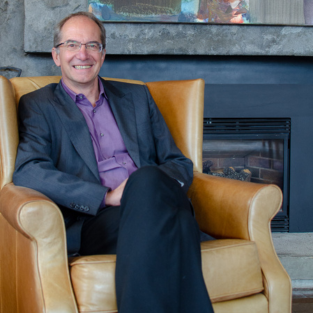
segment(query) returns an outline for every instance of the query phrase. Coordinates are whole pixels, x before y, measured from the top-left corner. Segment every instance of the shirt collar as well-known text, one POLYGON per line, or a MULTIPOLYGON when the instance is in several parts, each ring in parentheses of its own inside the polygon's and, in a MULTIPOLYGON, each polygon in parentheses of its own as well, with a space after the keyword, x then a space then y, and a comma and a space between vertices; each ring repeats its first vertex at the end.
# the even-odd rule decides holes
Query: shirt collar
MULTIPOLYGON (((66 92, 72 99, 76 104, 80 99, 79 97, 82 95, 83 95, 85 99, 85 97, 83 94, 77 94, 70 89, 65 83, 62 77, 61 82, 62 86, 66 92)), ((99 76, 98 75, 99 93, 99 99, 97 100, 100 100, 101 96, 102 96, 107 99, 106 93, 105 93, 103 85, 99 76)))

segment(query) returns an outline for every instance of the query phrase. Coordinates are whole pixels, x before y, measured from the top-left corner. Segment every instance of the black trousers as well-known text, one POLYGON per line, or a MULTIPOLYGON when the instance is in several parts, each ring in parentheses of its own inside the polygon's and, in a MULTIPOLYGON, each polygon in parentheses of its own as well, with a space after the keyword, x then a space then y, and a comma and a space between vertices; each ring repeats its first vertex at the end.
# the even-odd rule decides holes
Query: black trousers
POLYGON ((118 309, 119 313, 209 313, 214 312, 204 283, 201 267, 201 260, 199 230, 189 200, 177 181, 171 178, 156 167, 141 167, 129 177, 119 207, 108 207, 98 215, 87 220, 83 225, 80 254, 84 255, 95 254, 117 254, 116 271, 116 289, 118 309))

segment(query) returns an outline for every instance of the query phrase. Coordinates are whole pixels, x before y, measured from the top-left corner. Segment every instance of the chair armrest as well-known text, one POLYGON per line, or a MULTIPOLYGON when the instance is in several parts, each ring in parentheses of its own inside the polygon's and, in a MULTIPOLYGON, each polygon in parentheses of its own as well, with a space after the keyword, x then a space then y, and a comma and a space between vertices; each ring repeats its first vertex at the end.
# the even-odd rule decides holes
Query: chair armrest
POLYGON ((40 210, 40 206, 44 205, 48 207, 48 208, 45 207, 44 211, 48 212, 50 206, 55 206, 52 201, 42 194, 34 190, 28 188, 15 186, 13 183, 6 185, 0 194, 0 212, 11 226, 16 230, 22 234, 29 239, 36 240, 36 234, 33 234, 35 224, 38 224, 38 219, 44 219, 45 217, 41 214, 40 210), (39 208, 39 215, 34 214, 34 219, 28 214, 32 214, 31 211, 38 211, 39 208))
POLYGON ((251 229, 255 223, 265 225, 268 231, 269 223, 281 207, 282 197, 280 189, 274 185, 264 185, 233 180, 195 172, 193 182, 188 192, 189 197, 190 197, 196 213, 196 218, 201 230, 216 238, 231 238, 251 240, 251 229))
POLYGON ((233 238, 250 240, 256 243, 258 250, 260 262, 264 280, 265 295, 269 300, 269 313, 276 312, 291 312, 291 305, 292 291, 290 278, 280 262, 274 248, 272 240, 270 224, 271 220, 280 209, 282 202, 282 194, 280 189, 275 185, 265 185, 245 182, 222 178, 200 173, 194 173, 194 180, 189 190, 188 194, 193 204, 196 214, 196 218, 199 224, 201 230, 216 238, 233 238))
MULTIPOLYGON (((18 187, 10 183, 3 188, 0 193, 0 212, 8 223, 20 234, 26 238, 26 242, 20 235, 16 237, 18 241, 17 248, 24 251, 10 251, 11 257, 16 259, 17 265, 24 263, 23 267, 27 266, 26 270, 31 272, 35 276, 32 282, 26 281, 25 284, 33 284, 30 288, 36 295, 27 295, 31 297, 33 296, 42 304, 41 312, 78 312, 69 276, 68 263, 66 245, 66 237, 64 223, 62 215, 58 207, 49 199, 40 193, 31 189, 22 187, 18 187), (20 259, 23 254, 23 260, 20 259)), ((14 275, 20 275, 17 279, 21 282, 25 279, 20 271, 16 270, 14 275)), ((5 238, 0 238, 1 245, 5 245, 5 238)), ((15 231, 10 231, 12 236, 15 231)))

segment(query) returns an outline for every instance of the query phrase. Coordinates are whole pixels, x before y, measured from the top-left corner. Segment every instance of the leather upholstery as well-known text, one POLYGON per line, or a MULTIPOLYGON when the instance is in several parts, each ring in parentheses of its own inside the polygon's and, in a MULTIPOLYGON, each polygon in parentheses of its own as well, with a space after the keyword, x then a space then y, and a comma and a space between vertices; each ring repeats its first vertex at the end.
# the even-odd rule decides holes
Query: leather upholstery
POLYGON ((202 153, 203 131, 204 90, 204 81, 201 79, 193 81, 179 81, 151 82, 146 84, 151 94, 158 106, 167 124, 176 144, 183 154, 192 160, 194 164, 194 170, 198 172, 202 172, 202 153))
POLYGON ((15 186, 10 182, 0 193, 0 229, 3 233, 0 240, 0 267, 1 313, 8 312, 77 312, 76 303, 73 293, 69 275, 64 224, 62 214, 56 205, 45 196, 31 189, 15 186), (5 266, 9 263, 9 268, 5 266))
MULTIPOLYGON (((242 240, 217 240, 205 242, 201 244, 202 256, 202 266, 206 285, 213 303, 234 299, 260 293, 264 290, 261 270, 256 246, 254 242, 242 240)), ((87 256, 72 258, 70 261, 70 270, 74 293, 76 297, 79 311, 84 312, 114 312, 117 310, 115 294, 112 286, 114 286, 114 276, 116 257, 115 255, 97 255, 95 256, 87 256), (102 311, 104 307, 108 311, 102 311)))
POLYGON ((269 312, 275 312, 279 307, 279 312, 290 312, 292 295, 290 278, 280 262, 274 248, 270 228, 270 222, 281 207, 282 199, 280 189, 274 185, 265 185, 220 178, 199 173, 195 173, 194 181, 189 190, 189 194, 196 212, 196 216, 201 230, 208 233, 213 237, 222 239, 231 238, 243 239, 253 241, 257 244, 259 259, 263 275, 264 292, 269 301, 269 312))
MULTIPOLYGON (((261 313, 291 312, 291 283, 274 250, 270 229, 270 221, 280 208, 282 199, 280 189, 273 185, 262 185, 242 182, 201 174, 202 166, 202 129, 204 84, 203 80, 160 82, 146 83, 167 123, 179 148, 194 161, 195 178, 189 192, 200 228, 220 240, 202 243, 202 259, 204 276, 216 313, 251 312, 261 313)), ((70 270, 66 254, 65 232, 61 214, 57 206, 45 196, 30 189, 14 186, 12 181, 18 138, 16 107, 19 99, 22 95, 52 82, 58 82, 61 77, 47 77, 15 78, 10 81, 0 76, 0 313, 29 312, 116 312, 116 303, 114 289, 115 256, 92 256, 80 257, 70 260, 70 270)), ((128 81, 141 84, 144 82, 128 81)))
POLYGON ((14 90, 12 86, 8 80, 2 76, 0 76, 0 190, 7 184, 11 182, 15 164, 16 155, 16 151, 18 143, 18 133, 16 113, 16 106, 14 96, 14 90))
POLYGON ((264 288, 263 285, 261 269, 256 246, 254 242, 235 239, 227 239, 223 240, 215 240, 201 243, 202 259, 202 267, 205 281, 212 303, 239 298, 262 292, 264 288))
POLYGON ((76 298, 79 311, 84 312, 117 312, 117 308, 115 292, 115 284, 114 277, 116 261, 116 255, 96 255, 94 256, 87 256, 75 258, 70 262, 70 270, 73 287, 76 298))
MULTIPOLYGON (((239 298, 234 300, 228 301, 223 302, 213 303, 213 308, 215 313, 266 313, 270 312, 268 306, 268 302, 266 298, 263 294, 258 294, 243 298, 239 298)), ((285 312, 278 307, 273 312, 278 313, 285 312)))

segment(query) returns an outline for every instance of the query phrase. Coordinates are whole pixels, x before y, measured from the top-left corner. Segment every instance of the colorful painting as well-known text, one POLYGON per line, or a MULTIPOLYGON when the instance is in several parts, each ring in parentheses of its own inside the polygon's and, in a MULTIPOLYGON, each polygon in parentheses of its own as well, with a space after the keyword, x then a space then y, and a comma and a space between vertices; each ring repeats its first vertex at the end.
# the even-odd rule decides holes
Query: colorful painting
POLYGON ((313 25, 313 0, 88 0, 89 11, 93 13, 101 20, 105 22, 136 22, 179 23, 198 23, 221 24, 247 24, 288 25, 313 25))
POLYGON ((250 23, 249 6, 249 0, 95 0, 89 0, 89 11, 95 14, 101 21, 132 22, 162 22, 185 23, 250 23))

